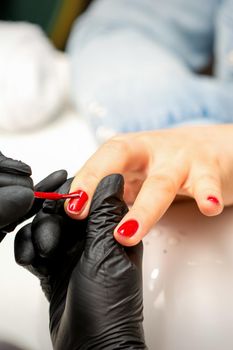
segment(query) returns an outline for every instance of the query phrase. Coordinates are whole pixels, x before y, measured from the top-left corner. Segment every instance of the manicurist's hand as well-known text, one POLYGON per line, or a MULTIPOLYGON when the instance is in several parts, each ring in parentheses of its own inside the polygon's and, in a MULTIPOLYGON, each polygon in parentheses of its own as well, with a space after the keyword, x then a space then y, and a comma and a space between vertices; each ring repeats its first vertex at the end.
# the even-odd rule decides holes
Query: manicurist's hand
POLYGON ((34 190, 41 191, 52 191, 65 182, 67 177, 66 171, 62 170, 57 171, 49 175, 38 184, 34 188, 32 179, 31 178, 31 167, 22 162, 5 156, 0 152, 0 241, 4 238, 7 233, 13 231, 16 226, 23 221, 32 216, 39 211, 43 204, 43 200, 34 198, 34 190))
MULTIPOLYGON (((25 226, 17 233, 15 241, 15 257, 17 262, 25 267, 39 278, 44 292, 50 303, 50 330, 54 350, 83 350, 90 349, 101 350, 124 349, 130 350, 147 349, 144 338, 142 322, 143 318, 142 277, 142 243, 130 248, 123 247, 114 239, 113 230, 127 211, 127 207, 123 200, 123 177, 117 174, 103 178, 98 185, 92 200, 89 216, 86 220, 79 221, 70 219, 64 212, 64 201, 45 201, 43 207, 35 217, 32 223, 25 226)), ((57 192, 66 193, 69 189, 71 181, 69 179, 57 192)))
POLYGON ((32 187, 33 189, 33 183, 30 177, 31 173, 31 168, 26 164, 20 161, 14 160, 5 156, 0 152, 0 241, 3 239, 6 233, 6 226, 11 225, 21 217, 27 213, 32 206, 34 197, 32 187))
POLYGON ((112 173, 122 173, 125 180, 125 190, 124 197, 127 202, 133 204, 131 208, 114 230, 114 235, 117 241, 124 245, 130 246, 138 243, 166 211, 177 195, 182 195, 194 198, 200 210, 204 215, 213 216, 221 213, 225 205, 233 204, 233 125, 218 125, 214 126, 186 127, 169 130, 133 133, 116 137, 103 144, 97 151, 86 163, 77 174, 71 186, 70 192, 78 191, 81 198, 68 200, 65 205, 66 214, 75 219, 84 219, 88 214, 93 194, 100 180, 105 176, 112 173))

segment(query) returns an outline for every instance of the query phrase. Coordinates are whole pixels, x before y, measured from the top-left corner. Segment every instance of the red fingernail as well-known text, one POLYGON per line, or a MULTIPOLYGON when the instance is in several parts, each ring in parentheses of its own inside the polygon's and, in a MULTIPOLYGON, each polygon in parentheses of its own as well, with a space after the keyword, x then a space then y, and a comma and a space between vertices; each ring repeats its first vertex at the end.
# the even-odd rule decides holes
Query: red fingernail
POLYGON ((123 236, 127 237, 131 237, 135 234, 138 229, 139 225, 137 221, 133 219, 132 219, 125 222, 117 229, 117 233, 123 236))
POLYGON ((75 192, 78 194, 79 194, 79 198, 75 198, 70 200, 68 204, 67 209, 69 212, 76 213, 76 214, 81 212, 88 199, 88 196, 86 192, 81 190, 75 192))
POLYGON ((217 198, 213 196, 210 196, 206 199, 217 205, 220 203, 218 199, 217 198))

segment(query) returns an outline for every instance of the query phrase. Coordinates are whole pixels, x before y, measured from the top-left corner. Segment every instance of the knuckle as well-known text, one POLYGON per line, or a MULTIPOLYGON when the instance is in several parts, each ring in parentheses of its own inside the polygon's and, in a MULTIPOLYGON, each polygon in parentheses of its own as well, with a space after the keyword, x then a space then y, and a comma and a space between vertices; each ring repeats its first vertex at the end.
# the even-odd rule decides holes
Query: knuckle
POLYGON ((219 179, 215 176, 210 174, 205 174, 207 175, 203 175, 198 178, 200 179, 197 179, 197 186, 205 186, 205 188, 208 184, 208 187, 219 187, 220 185, 219 179))
POLYGON ((169 176, 164 174, 157 174, 150 177, 150 184, 156 188, 160 187, 164 192, 169 193, 174 193, 176 190, 176 184, 172 177, 169 176))
POLYGON ((80 188, 91 189, 100 181, 100 177, 98 175, 97 171, 95 171, 94 167, 90 165, 86 165, 85 167, 76 174, 71 184, 70 189, 71 192, 77 190, 77 188, 80 188))
POLYGON ((101 180, 100 175, 99 177, 96 171, 96 174, 92 168, 91 169, 87 168, 85 172, 86 173, 82 175, 82 177, 77 178, 77 180, 76 184, 79 183, 85 183, 85 186, 88 188, 92 188, 94 184, 95 187, 97 183, 101 180))
POLYGON ((124 154, 128 151, 129 147, 127 142, 124 138, 118 137, 114 137, 104 144, 103 147, 111 154, 115 153, 114 154, 122 156, 124 154))
POLYGON ((137 205, 135 205, 134 210, 137 213, 143 213, 143 216, 147 219, 147 223, 149 222, 149 218, 153 220, 154 216, 154 213, 153 208, 151 208, 146 205, 142 203, 137 203, 137 205))

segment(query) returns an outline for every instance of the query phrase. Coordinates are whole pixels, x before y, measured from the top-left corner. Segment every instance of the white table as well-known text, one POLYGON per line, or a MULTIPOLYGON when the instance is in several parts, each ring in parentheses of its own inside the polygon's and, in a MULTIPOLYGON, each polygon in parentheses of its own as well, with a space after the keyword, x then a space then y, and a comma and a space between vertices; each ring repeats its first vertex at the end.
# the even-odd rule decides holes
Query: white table
POLYGON ((227 208, 220 216, 210 218, 203 216, 192 202, 174 204, 144 241, 144 293, 145 315, 145 329, 149 350, 228 350, 233 349, 233 208, 227 208))

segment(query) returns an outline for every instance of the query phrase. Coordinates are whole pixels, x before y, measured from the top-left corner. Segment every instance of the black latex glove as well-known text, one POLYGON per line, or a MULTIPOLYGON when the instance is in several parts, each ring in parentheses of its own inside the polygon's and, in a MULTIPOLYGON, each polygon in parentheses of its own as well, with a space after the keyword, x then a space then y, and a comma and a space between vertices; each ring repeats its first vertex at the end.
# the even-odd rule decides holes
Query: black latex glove
POLYGON ((18 346, 11 344, 7 342, 8 343, 0 341, 0 350, 23 350, 23 349, 18 347, 18 346))
MULTIPOLYGON (((32 224, 27 225, 18 232, 15 241, 15 258, 19 264, 23 265, 40 278, 42 287, 50 303, 50 328, 53 345, 55 350, 98 349, 146 349, 142 325, 142 275, 141 271, 142 255, 142 244, 131 248, 124 248, 117 243, 113 236, 114 229, 128 209, 122 199, 123 191, 123 178, 119 175, 112 175, 103 179, 97 188, 92 203, 88 220, 82 221, 75 221, 65 215, 62 201, 58 202, 45 201, 43 208, 35 218, 32 224)), ((59 192, 66 192, 71 182, 67 182, 59 192)))
MULTIPOLYGON (((19 223, 35 214, 41 207, 44 202, 41 200, 34 200, 33 186, 33 182, 31 178, 31 168, 26 164, 20 161, 5 157, 0 151, 0 242, 8 232, 12 231, 19 223)), ((53 173, 39 183, 35 188, 36 190, 53 191, 65 181, 67 177, 66 171, 62 170, 53 173)))

